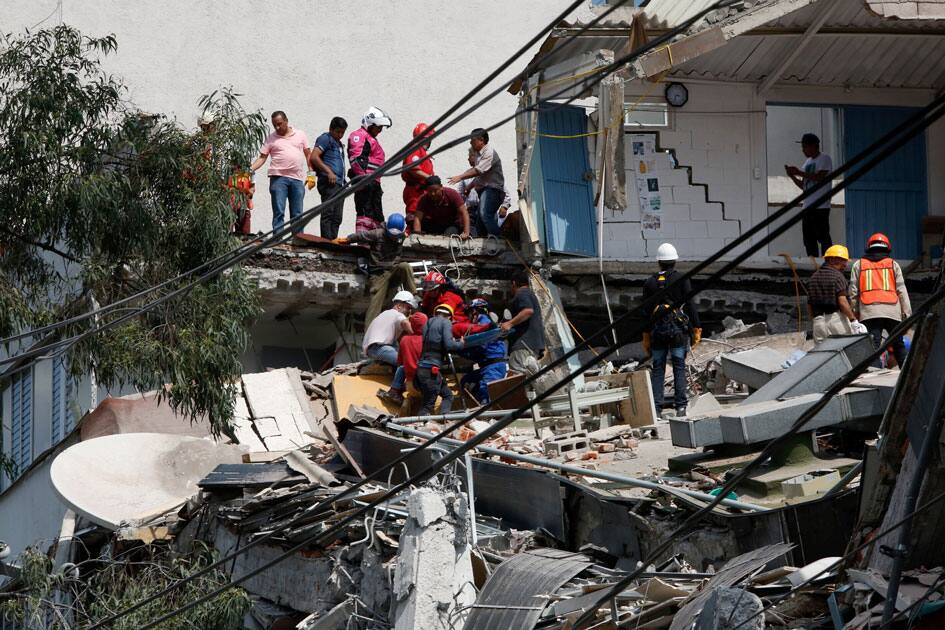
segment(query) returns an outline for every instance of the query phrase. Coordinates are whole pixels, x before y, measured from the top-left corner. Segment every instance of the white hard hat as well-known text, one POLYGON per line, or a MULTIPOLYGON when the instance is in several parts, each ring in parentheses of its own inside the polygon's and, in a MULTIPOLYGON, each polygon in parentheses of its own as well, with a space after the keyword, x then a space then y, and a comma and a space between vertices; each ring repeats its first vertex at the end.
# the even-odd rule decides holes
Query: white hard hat
POLYGON ((383 127, 392 127, 392 119, 388 114, 379 108, 371 106, 362 118, 362 126, 366 128, 372 125, 375 125, 383 127))
POLYGON ((202 113, 198 120, 198 124, 201 126, 206 126, 212 124, 216 121, 216 115, 211 111, 207 110, 202 113))
POLYGON ((671 243, 663 243, 658 247, 657 254, 657 261, 663 262, 664 261, 674 261, 678 260, 678 254, 676 249, 671 243))
POLYGON ((410 291, 402 290, 395 294, 392 301, 395 302, 403 302, 409 304, 414 309, 418 308, 419 304, 417 299, 410 291))

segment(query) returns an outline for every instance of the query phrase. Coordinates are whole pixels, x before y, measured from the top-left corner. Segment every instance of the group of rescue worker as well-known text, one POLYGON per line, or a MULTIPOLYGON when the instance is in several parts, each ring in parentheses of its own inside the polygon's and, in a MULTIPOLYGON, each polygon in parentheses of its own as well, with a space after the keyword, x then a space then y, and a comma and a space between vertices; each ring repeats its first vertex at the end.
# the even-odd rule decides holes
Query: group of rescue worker
MULTIPOLYGON (((813 340, 818 343, 832 335, 869 334, 876 348, 888 348, 874 363, 875 367, 901 367, 906 359, 907 347, 903 335, 891 333, 913 313, 902 270, 892 256, 892 243, 885 234, 876 233, 868 237, 863 255, 853 262, 850 275, 845 274, 850 262, 849 250, 843 245, 833 245, 826 249, 823 263, 812 275, 807 286, 809 315, 812 321, 813 340)), ((674 246, 664 242, 657 250, 659 271, 646 280, 643 289, 644 301, 665 288, 667 292, 652 309, 648 329, 643 338, 644 351, 652 358, 651 382, 657 414, 662 414, 664 403, 665 374, 667 361, 672 365, 674 396, 673 406, 677 417, 686 416, 688 382, 685 359, 688 351, 701 343, 702 331, 698 313, 693 301, 684 299, 692 290, 688 280, 673 283, 678 255, 674 246)))
POLYGON ((513 274, 511 281, 512 299, 509 305, 510 318, 503 322, 491 311, 489 302, 481 297, 469 299, 459 287, 440 272, 430 270, 422 281, 422 299, 418 299, 413 290, 402 289, 393 294, 388 308, 367 321, 361 349, 367 357, 396 368, 390 388, 377 392, 380 398, 398 407, 403 405, 405 392, 412 386, 421 397, 419 415, 431 415, 439 398, 439 413, 450 413, 454 397, 450 387, 449 374, 456 380, 456 385, 481 404, 490 403, 489 384, 505 378, 510 370, 526 376, 535 375, 544 352, 544 334, 539 301, 529 285, 528 271, 513 274), (454 355, 465 359, 475 367, 459 379, 453 359, 454 355))

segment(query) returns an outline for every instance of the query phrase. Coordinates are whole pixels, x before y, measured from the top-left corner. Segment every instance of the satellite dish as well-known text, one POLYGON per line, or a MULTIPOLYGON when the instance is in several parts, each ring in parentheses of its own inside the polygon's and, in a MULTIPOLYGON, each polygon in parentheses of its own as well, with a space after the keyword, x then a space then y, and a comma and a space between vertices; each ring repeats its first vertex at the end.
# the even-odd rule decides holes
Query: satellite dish
POLYGON ((197 483, 220 463, 242 463, 242 451, 238 446, 216 443, 207 439, 177 435, 153 433, 129 433, 105 436, 80 442, 59 454, 52 463, 50 476, 53 487, 62 500, 78 513, 99 525, 116 530, 122 524, 140 523, 171 510, 198 492, 197 483))

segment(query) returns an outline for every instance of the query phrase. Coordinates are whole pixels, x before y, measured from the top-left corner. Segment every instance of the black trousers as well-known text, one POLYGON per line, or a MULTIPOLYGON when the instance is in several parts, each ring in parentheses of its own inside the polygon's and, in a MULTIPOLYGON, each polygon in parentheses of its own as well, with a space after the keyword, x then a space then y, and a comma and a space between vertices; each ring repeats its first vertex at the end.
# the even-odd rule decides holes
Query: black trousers
POLYGON ((822 209, 811 208, 803 211, 802 222, 802 235, 807 256, 820 257, 833 243, 830 234, 829 209, 822 209))
MULTIPOLYGON (((341 199, 326 206, 323 210, 320 216, 320 234, 323 238, 330 239, 334 239, 338 237, 339 230, 343 217, 343 208, 344 200, 341 199)), ((326 203, 331 198, 342 191, 342 187, 336 183, 333 185, 329 184, 324 180, 319 180, 317 186, 322 203, 326 203)))
POLYGON ((354 193, 355 208, 357 216, 366 216, 380 222, 384 222, 384 216, 382 204, 382 198, 383 192, 379 181, 375 180, 354 193))
MULTIPOLYGON (((883 340, 882 335, 884 330, 888 333, 895 329, 901 322, 888 318, 873 318, 861 321, 866 327, 873 341, 875 348, 879 349, 883 344, 883 340)), ((902 368, 906 359, 906 355, 905 344, 901 335, 897 337, 886 340, 886 346, 892 346, 893 354, 900 369, 902 368)), ((878 358, 874 363, 874 367, 881 367, 881 362, 878 358)))
POLYGON ((433 374, 431 368, 419 367, 416 372, 415 379, 415 384, 422 397, 421 408, 417 415, 432 415, 438 396, 441 400, 440 414, 445 414, 450 412, 454 396, 448 386, 441 370, 437 374, 433 374))

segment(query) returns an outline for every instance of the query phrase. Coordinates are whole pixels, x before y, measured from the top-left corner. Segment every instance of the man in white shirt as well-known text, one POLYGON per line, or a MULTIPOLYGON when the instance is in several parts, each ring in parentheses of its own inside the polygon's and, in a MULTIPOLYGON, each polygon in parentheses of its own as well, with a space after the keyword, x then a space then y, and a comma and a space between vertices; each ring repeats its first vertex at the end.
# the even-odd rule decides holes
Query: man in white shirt
POLYGON ((398 350, 396 345, 402 334, 412 334, 412 330, 407 317, 418 307, 418 302, 416 297, 408 291, 400 291, 393 298, 391 308, 381 313, 371 321, 364 335, 362 349, 365 355, 373 359, 396 367, 398 350))
MULTIPOLYGON (((825 187, 803 200, 802 232, 806 253, 810 256, 819 257, 833 244, 830 234, 829 216, 830 206, 830 198, 825 198, 821 203, 813 203, 824 194, 829 194, 833 184, 829 183, 825 187)), ((785 165, 787 174, 798 187, 805 191, 815 186, 826 178, 833 169, 831 157, 820 151, 820 139, 812 133, 805 133, 800 141, 806 160, 801 168, 785 165)))

